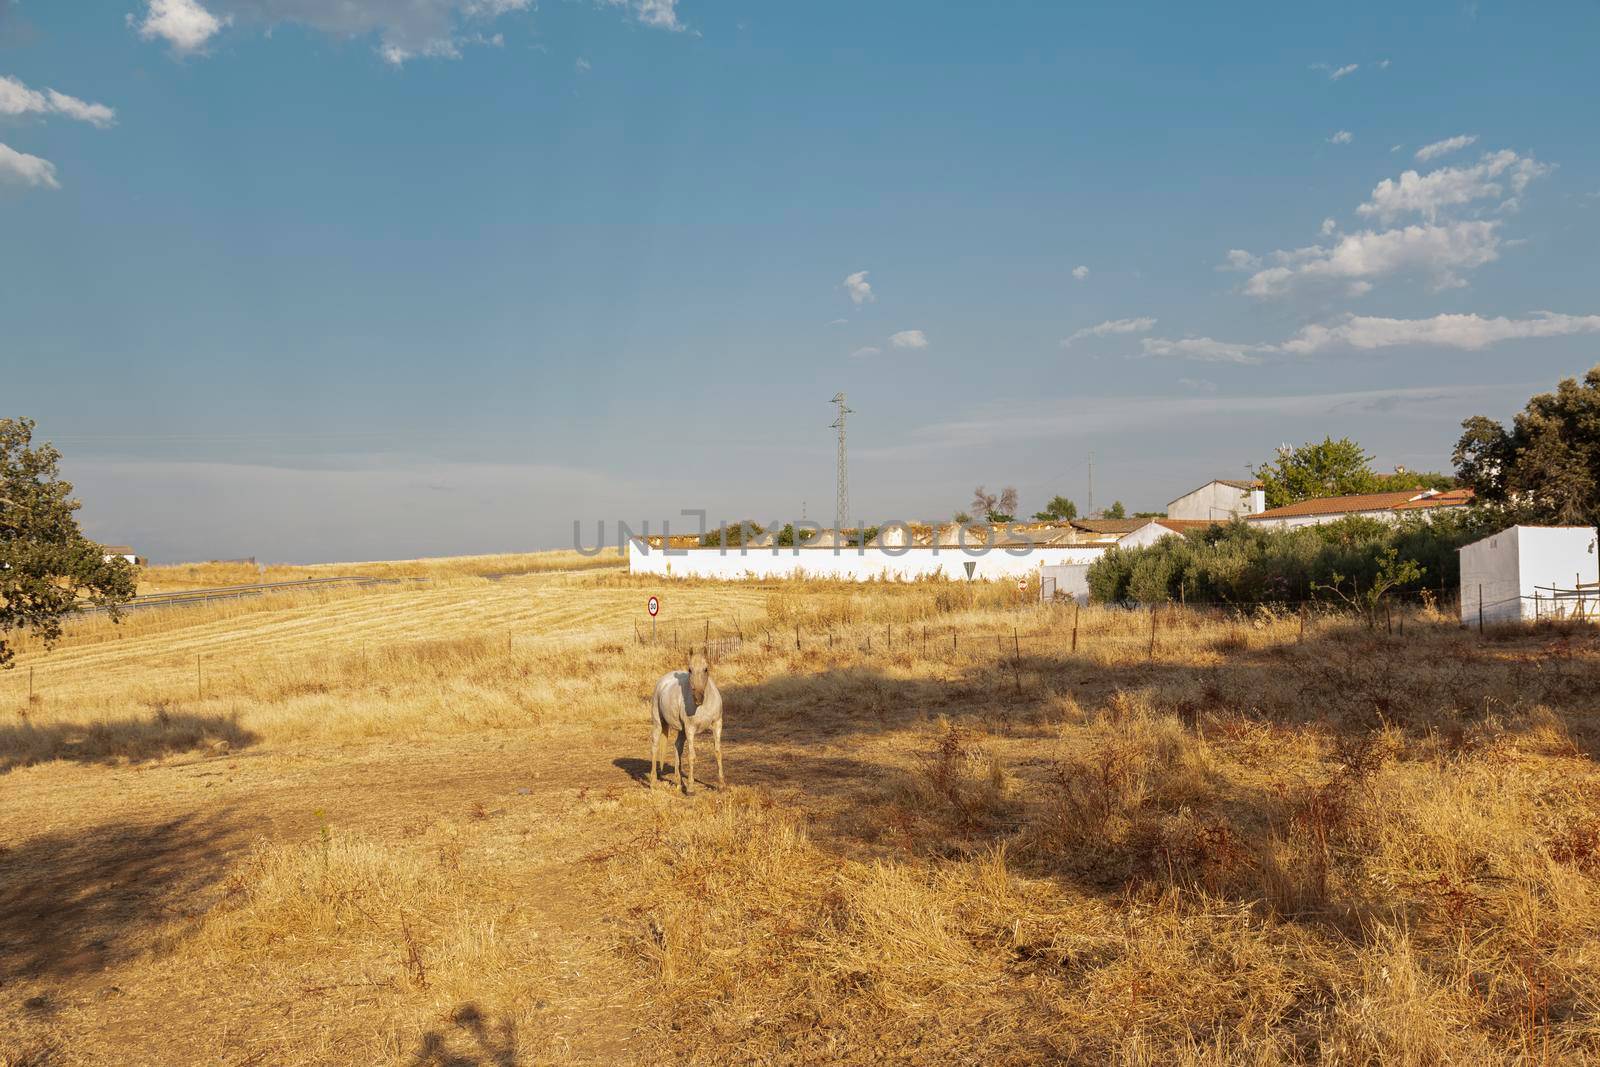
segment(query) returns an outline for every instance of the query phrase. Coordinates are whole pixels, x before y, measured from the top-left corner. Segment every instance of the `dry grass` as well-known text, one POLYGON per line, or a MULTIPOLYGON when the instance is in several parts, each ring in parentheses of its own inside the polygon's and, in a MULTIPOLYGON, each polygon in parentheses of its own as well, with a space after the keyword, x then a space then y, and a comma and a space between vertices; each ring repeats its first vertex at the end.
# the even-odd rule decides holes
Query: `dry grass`
POLYGON ((1178 614, 1146 615, 1102 610, 1067 611, 1017 606, 1004 585, 646 582, 609 569, 544 568, 498 582, 462 574, 422 586, 311 593, 81 623, 56 652, 29 651, 0 687, 0 1063, 165 1062, 175 1047, 204 1062, 412 1063, 687 1062, 1549 1063, 1600 1058, 1600 786, 1592 712, 1600 642, 1584 629, 1474 635, 1433 614, 1407 615, 1404 636, 1372 633, 1342 620, 1178 614), (642 788, 649 683, 709 630, 725 647, 715 670, 728 705, 728 791, 689 798, 642 788), (647 592, 663 593, 662 646, 634 642, 647 592))
POLYGON ((538 552, 395 561, 376 561, 330 564, 255 564, 225 561, 148 566, 140 569, 138 593, 143 594, 344 576, 392 578, 425 578, 481 577, 592 570, 625 566, 625 561, 611 552, 589 557, 575 551, 538 552))

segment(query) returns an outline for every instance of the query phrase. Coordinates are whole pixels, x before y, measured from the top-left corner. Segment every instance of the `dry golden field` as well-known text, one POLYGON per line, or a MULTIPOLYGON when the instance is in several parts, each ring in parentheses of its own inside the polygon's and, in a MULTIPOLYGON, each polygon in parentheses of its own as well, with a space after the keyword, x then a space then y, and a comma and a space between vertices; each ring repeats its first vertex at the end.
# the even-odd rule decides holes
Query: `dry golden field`
MULTIPOLYGON (((665 584, 573 555, 303 569, 434 578, 427 583, 291 593, 77 622, 55 651, 28 648, 0 679, 0 1064, 1042 1063, 1330 1064, 1559 1063, 1600 1059, 1600 728, 1600 640, 1590 628, 1473 634, 1441 615, 1407 613, 1392 636, 1341 619, 1227 618, 1175 612, 1150 614, 1019 606, 1005 585, 665 584), (708 632, 719 641, 729 789, 645 787, 652 681, 708 632), (635 643, 650 592, 664 599, 658 645, 635 643)), ((254 568, 234 578, 206 570, 147 574, 145 590, 262 581, 254 568)))

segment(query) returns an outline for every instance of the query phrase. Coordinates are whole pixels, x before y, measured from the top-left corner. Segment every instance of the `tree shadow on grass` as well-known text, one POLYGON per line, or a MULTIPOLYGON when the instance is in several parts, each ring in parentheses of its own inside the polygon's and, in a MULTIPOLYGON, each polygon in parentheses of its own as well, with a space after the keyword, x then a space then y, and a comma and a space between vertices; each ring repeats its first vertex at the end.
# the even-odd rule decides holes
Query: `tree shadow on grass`
POLYGON ((431 1030, 424 1035, 417 1052, 411 1061, 412 1067, 515 1067, 519 1062, 515 1024, 508 1018, 504 1018, 497 1024, 491 1024, 488 1017, 474 1004, 464 1004, 451 1014, 452 1031, 431 1030))
POLYGON ((59 978, 93 972, 138 954, 150 945, 163 925, 200 916, 211 902, 209 890, 219 882, 228 865, 226 842, 234 828, 232 817, 223 813, 209 816, 187 816, 155 823, 114 823, 34 837, 15 847, 0 849, 0 986, 17 979, 59 978))
POLYGON ((111 763, 152 759, 173 753, 215 747, 230 751, 256 742, 257 735, 241 726, 234 717, 175 712, 158 709, 149 717, 81 724, 67 723, 35 724, 27 721, 0 725, 0 774, 38 763, 62 760, 84 763, 111 763))

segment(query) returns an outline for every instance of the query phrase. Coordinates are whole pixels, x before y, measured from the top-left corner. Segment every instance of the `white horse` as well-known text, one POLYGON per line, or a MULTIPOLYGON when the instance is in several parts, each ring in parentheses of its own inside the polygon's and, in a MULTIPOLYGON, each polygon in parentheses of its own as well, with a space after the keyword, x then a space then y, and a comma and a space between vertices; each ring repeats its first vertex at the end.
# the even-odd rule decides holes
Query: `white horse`
POLYGON ((687 671, 673 671, 663 676, 655 686, 652 714, 652 730, 650 786, 654 787, 658 778, 659 748, 663 733, 676 730, 678 734, 676 767, 679 787, 692 794, 695 768, 695 738, 697 731, 711 729, 717 764, 717 782, 719 790, 724 786, 721 744, 723 709, 720 693, 710 675, 710 663, 704 651, 694 652, 692 648, 687 671), (685 780, 685 760, 689 774, 685 780))

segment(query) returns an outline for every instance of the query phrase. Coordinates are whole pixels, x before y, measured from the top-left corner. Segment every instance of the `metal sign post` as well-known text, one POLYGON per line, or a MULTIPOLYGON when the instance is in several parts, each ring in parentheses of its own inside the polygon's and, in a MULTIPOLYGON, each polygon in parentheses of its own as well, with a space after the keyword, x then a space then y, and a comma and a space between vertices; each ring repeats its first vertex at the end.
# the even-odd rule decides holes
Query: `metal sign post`
POLYGON ((656 618, 660 609, 660 604, 659 599, 653 595, 648 598, 647 605, 647 610, 651 618, 651 624, 652 644, 656 643, 656 618))

